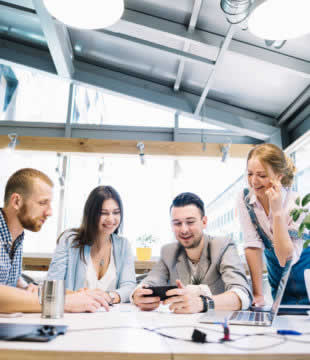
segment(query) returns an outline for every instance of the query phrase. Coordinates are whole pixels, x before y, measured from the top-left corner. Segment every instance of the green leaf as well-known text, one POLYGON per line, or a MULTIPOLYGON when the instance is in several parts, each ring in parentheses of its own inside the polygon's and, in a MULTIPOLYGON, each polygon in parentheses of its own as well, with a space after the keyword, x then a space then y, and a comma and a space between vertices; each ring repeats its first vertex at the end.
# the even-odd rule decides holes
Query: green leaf
POLYGON ((309 246, 310 242, 310 240, 306 240, 304 243, 303 248, 307 248, 309 246))
POLYGON ((295 199, 295 202, 299 207, 300 203, 300 197, 297 197, 296 201, 295 199))
POLYGON ((310 193, 306 195, 302 200, 302 206, 306 206, 310 201, 310 193))
POLYGON ((293 209, 290 213, 290 216, 293 217, 294 215, 298 210, 297 209, 293 209))
POLYGON ((292 215, 293 221, 296 222, 300 216, 300 215, 302 211, 302 209, 297 209, 299 210, 294 211, 292 215))
POLYGON ((303 231, 304 233, 305 224, 303 223, 301 224, 300 225, 298 231, 298 237, 302 237, 303 231))
POLYGON ((296 220, 295 219, 298 215, 298 209, 295 209, 290 212, 290 216, 292 217, 295 222, 296 220))
POLYGON ((309 214, 304 218, 305 219, 301 222, 306 225, 310 225, 310 214, 309 214))

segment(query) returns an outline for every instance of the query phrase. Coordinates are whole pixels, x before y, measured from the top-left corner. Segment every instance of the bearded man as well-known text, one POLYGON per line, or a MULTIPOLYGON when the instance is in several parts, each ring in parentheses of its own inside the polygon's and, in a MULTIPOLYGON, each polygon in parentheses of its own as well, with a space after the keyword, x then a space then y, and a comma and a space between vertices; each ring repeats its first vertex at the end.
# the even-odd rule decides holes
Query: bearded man
POLYGON ((203 312, 214 309, 227 309, 232 310, 247 309, 251 304, 252 296, 246 276, 234 243, 227 237, 215 237, 204 234, 207 224, 203 201, 195 194, 186 192, 179 195, 174 199, 170 208, 171 224, 177 242, 165 245, 161 250, 160 260, 145 279, 132 295, 132 302, 142 310, 154 310, 160 305, 160 297, 151 296, 152 292, 148 287, 152 286, 177 285, 178 289, 167 290, 166 295, 170 297, 165 300, 163 304, 169 304, 172 311, 176 313, 192 313, 203 312))
MULTIPOLYGON (((5 187, 4 202, 4 206, 0 211, 0 306, 1 312, 40 312, 41 308, 38 297, 38 290, 36 286, 32 284, 26 286, 21 279, 22 261, 22 253, 24 237, 24 229, 36 232, 40 231, 47 218, 52 215, 52 210, 51 206, 53 191, 53 184, 49 177, 37 169, 26 168, 17 171, 10 177, 5 187)), ((81 289, 81 291, 67 293, 65 301, 65 311, 70 312, 82 312, 86 311, 93 312, 102 306, 108 311, 109 308, 104 296, 99 290, 85 290, 81 289)))
POLYGON ((21 169, 13 174, 9 179, 6 185, 4 199, 4 207, 0 212, 0 284, 16 287, 22 287, 23 283, 20 278, 22 265, 22 253, 24 237, 24 228, 34 232, 38 232, 48 217, 52 215, 52 211, 51 207, 53 183, 44 173, 34 169, 21 169))

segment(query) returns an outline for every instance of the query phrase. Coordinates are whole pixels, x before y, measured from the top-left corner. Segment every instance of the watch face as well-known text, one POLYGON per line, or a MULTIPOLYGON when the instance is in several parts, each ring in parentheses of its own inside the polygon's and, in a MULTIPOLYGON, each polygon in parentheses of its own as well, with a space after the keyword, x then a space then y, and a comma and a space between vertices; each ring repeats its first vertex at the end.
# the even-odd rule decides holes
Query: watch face
POLYGON ((208 310, 214 310, 214 306, 215 308, 214 304, 214 300, 212 298, 208 297, 207 296, 208 310))

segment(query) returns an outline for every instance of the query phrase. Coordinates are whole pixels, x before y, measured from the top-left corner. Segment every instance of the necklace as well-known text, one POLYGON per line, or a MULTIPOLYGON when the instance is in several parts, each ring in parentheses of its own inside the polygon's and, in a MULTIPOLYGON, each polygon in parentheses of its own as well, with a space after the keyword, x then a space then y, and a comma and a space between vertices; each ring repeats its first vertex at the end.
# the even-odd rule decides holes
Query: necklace
MULTIPOLYGON (((108 248, 108 255, 107 253, 108 263, 109 261, 111 251, 112 241, 112 240, 111 237, 108 243, 107 250, 108 248)), ((100 266, 104 266, 106 262, 106 261, 104 258, 100 260, 99 264, 100 266)))
POLYGON ((99 250, 97 246, 94 249, 95 254, 93 254, 93 258, 99 257, 100 258, 99 254, 102 253, 102 257, 99 261, 99 266, 101 267, 105 265, 105 264, 109 264, 111 252, 112 241, 111 237, 108 242, 104 245, 103 252, 99 250), (98 254, 96 257, 96 253, 98 254))

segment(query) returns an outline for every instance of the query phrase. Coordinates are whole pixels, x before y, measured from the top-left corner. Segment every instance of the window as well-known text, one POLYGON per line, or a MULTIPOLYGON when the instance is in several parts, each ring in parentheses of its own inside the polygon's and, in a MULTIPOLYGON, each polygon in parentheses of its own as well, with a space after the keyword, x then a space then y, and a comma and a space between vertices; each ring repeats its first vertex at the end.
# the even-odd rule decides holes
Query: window
POLYGON ((2 116, 5 120, 25 121, 32 122, 52 122, 65 123, 66 121, 68 103, 69 87, 69 83, 68 82, 57 77, 45 76, 39 73, 39 72, 22 69, 18 67, 12 67, 11 70, 18 82, 9 106, 7 110, 7 114, 2 116))
MULTIPOLYGON (((211 169, 216 162, 212 159, 193 160, 193 164, 188 160, 184 160, 181 177, 176 179, 174 175, 174 159, 153 156, 147 157, 145 165, 141 165, 139 156, 126 156, 76 155, 69 155, 68 170, 65 188, 65 209, 63 229, 75 227, 80 225, 85 202, 91 190, 100 184, 113 186, 121 195, 124 205, 124 234, 130 241, 134 250, 136 238, 145 233, 154 235, 159 240, 153 250, 153 255, 158 256, 161 245, 174 240, 170 224, 169 208, 172 200, 179 192, 190 191, 197 193, 205 202, 222 189, 210 186, 206 187, 206 183, 203 174, 205 168, 211 169), (103 170, 99 172, 100 163, 103 170)), ((55 184, 53 206, 53 216, 49 218, 40 232, 36 233, 27 232, 24 247, 24 253, 50 253, 54 250, 58 234, 60 184, 56 169, 58 162, 57 154, 45 152, 22 152, 16 151, 10 155, 4 150, 0 150, 0 159, 2 166, 1 178, 2 200, 5 185, 10 175, 15 171, 23 167, 34 167, 48 174, 55 184)), ((224 216, 214 216, 214 231, 222 231, 224 216)), ((207 215, 212 217, 212 210, 206 209, 207 215)), ((207 230, 211 234, 212 222, 207 230)), ((217 178, 215 165, 213 177, 217 178)), ((211 176, 207 179, 211 185, 211 176)))
POLYGON ((164 127, 174 127, 174 113, 170 112, 128 99, 124 97, 112 95, 98 90, 81 86, 75 86, 75 94, 73 108, 73 123, 86 124, 99 124, 110 125, 133 126, 164 127))
POLYGON ((294 153, 295 163, 297 170, 297 171, 295 179, 296 189, 298 193, 302 196, 308 193, 310 193, 310 163, 309 159, 310 145, 310 135, 309 137, 309 141, 307 142, 294 153))

